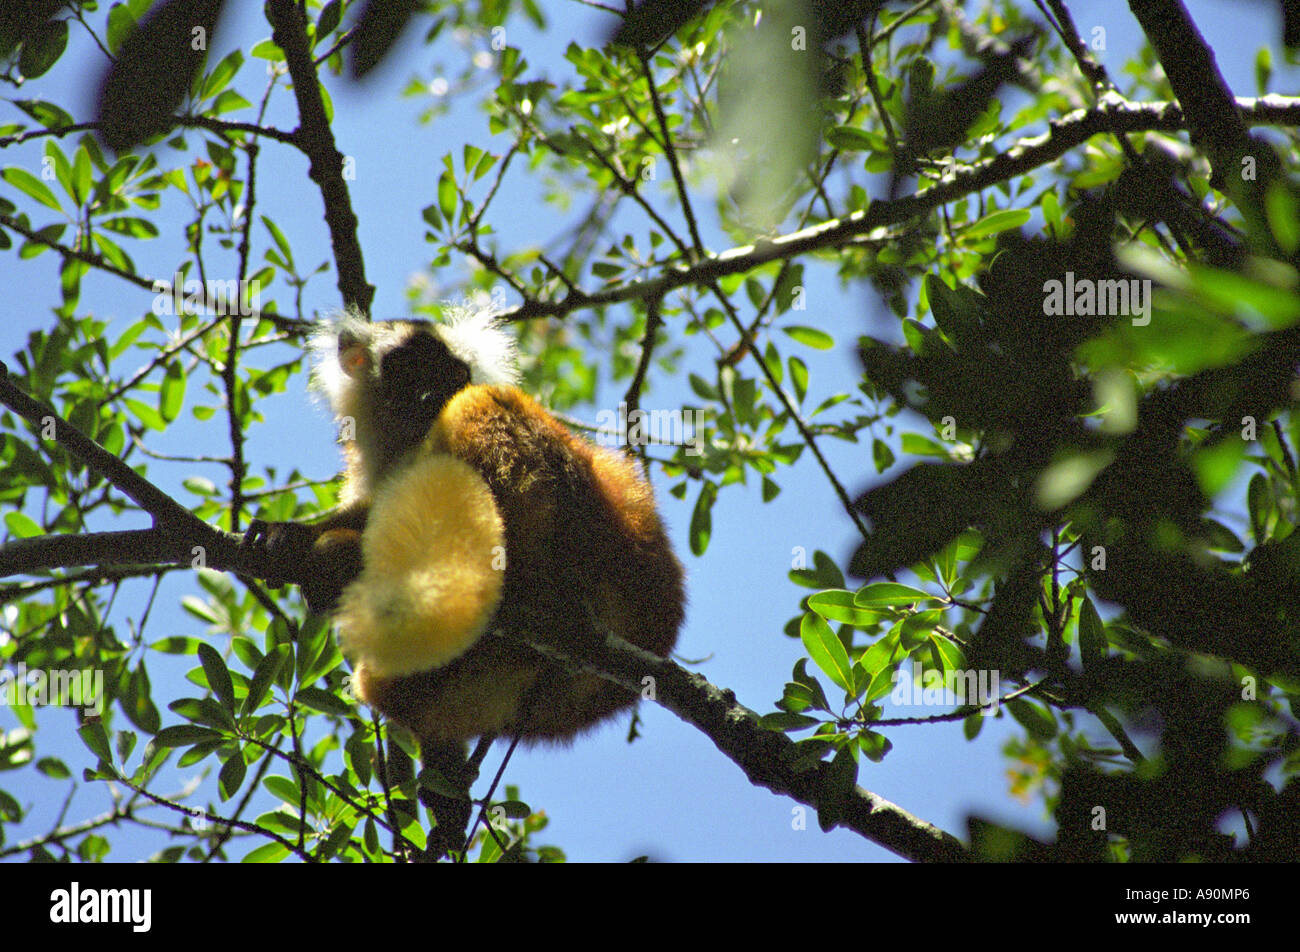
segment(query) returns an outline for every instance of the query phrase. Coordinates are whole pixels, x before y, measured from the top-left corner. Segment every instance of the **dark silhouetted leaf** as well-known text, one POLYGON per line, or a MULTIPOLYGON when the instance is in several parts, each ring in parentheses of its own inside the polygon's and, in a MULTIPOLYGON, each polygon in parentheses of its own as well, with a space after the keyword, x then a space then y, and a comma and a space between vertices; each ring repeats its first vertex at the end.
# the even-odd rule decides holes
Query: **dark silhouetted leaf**
POLYGON ((357 78, 364 76, 377 66, 397 42, 413 14, 419 6, 418 0, 369 0, 359 17, 353 29, 353 38, 350 45, 353 76, 357 78))
POLYGON ((101 137, 111 149, 123 151, 172 128, 174 114, 186 96, 212 42, 212 36, 225 0, 165 0, 126 39, 100 90, 98 113, 101 137))

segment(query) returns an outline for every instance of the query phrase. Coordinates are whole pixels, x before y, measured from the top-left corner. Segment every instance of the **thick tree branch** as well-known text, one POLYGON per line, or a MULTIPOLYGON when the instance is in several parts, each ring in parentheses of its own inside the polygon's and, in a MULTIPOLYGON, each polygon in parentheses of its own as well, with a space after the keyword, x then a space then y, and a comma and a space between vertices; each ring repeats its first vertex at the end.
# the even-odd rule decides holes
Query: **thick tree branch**
POLYGON ((297 144, 310 159, 309 177, 319 187, 325 206, 325 220, 329 230, 338 274, 338 287, 345 307, 355 306, 368 315, 375 289, 367 282, 362 251, 357 235, 357 220, 343 174, 343 157, 337 148, 319 89, 317 72, 308 46, 305 19, 295 0, 268 0, 267 11, 273 26, 272 40, 284 53, 299 110, 300 126, 295 135, 297 144))
POLYGON ((1259 151, 1260 145, 1251 139, 1230 89, 1219 70, 1213 52, 1206 43, 1180 0, 1129 0, 1130 10, 1139 22, 1156 53, 1186 117, 1191 139, 1209 157, 1217 185, 1222 188, 1230 181, 1240 181, 1239 163, 1243 155, 1259 151))
POLYGON ((196 541, 208 538, 214 530, 133 470, 121 459, 65 421, 51 407, 27 395, 9 380, 7 367, 0 362, 0 404, 8 407, 24 418, 38 431, 48 432, 54 440, 119 489, 153 517, 158 526, 167 530, 181 541, 196 541))
POLYGON ((165 531, 153 529, 42 536, 10 540, 0 546, 0 578, 20 574, 34 574, 60 568, 83 566, 115 566, 173 564, 189 563, 191 556, 191 544, 165 531))
POLYGON ((955 862, 970 858, 960 840, 858 785, 846 792, 835 784, 828 761, 799 768, 793 742, 787 735, 760 727, 758 714, 736 701, 732 691, 717 687, 703 677, 611 635, 594 644, 583 644, 581 655, 558 652, 555 648, 501 630, 497 636, 527 641, 534 649, 571 667, 591 672, 641 695, 652 685, 654 700, 707 735, 724 755, 738 765, 753 784, 792 798, 832 817, 831 825, 852 830, 902 857, 919 862, 955 862))
POLYGON ((82 565, 135 565, 145 563, 180 564, 189 563, 266 578, 278 576, 274 566, 257 547, 244 547, 242 537, 211 527, 134 470, 127 463, 63 419, 52 408, 26 394, 9 380, 7 367, 0 362, 0 403, 28 421, 39 432, 50 434, 56 442, 130 498, 154 519, 154 529, 67 536, 54 536, 13 540, 0 547, 0 576, 82 565))

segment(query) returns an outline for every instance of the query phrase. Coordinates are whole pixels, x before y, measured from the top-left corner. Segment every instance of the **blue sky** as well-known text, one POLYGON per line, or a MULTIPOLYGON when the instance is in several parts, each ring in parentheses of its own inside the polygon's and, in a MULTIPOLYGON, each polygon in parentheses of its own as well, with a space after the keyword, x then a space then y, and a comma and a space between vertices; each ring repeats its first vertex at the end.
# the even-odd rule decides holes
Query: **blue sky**
MULTIPOLYGON (((673 861, 886 860, 892 854, 845 831, 822 833, 811 815, 802 830, 791 823, 798 804, 756 788, 697 731, 653 705, 642 705, 642 739, 628 746, 625 719, 561 748, 517 752, 505 776, 526 801, 547 811, 552 824, 537 840, 562 845, 572 860, 623 860, 642 853, 673 861)), ((803 647, 781 633, 805 592, 786 577, 796 550, 823 549, 843 563, 853 546, 854 534, 826 480, 806 455, 794 468, 777 474, 783 493, 763 505, 756 482, 723 491, 713 511, 713 540, 702 559, 689 555, 687 532, 695 491, 679 502, 656 472, 658 496, 689 577, 690 605, 678 655, 755 710, 769 712, 803 647)), ((432 201, 442 154, 468 142, 502 153, 508 144, 490 137, 483 114, 465 105, 426 125, 416 119, 428 102, 399 95, 413 73, 430 79, 435 61, 460 62, 446 34, 429 50, 412 35, 395 51, 379 75, 360 87, 329 77, 338 146, 356 161, 352 195, 378 318, 401 316, 411 281, 430 282, 450 294, 467 273, 460 264, 431 275, 420 207, 432 201)), ((1005 717, 989 722, 975 743, 965 742, 959 726, 891 728, 894 750, 879 764, 862 763, 860 784, 959 836, 970 811, 1045 835, 1051 830, 1040 803, 1011 799, 1001 743, 1020 730, 1005 717)), ((866 288, 840 290, 829 268, 809 263, 808 311, 798 317, 833 334, 841 346, 824 355, 781 341, 784 354, 799 353, 814 372, 810 407, 831 393, 854 387, 859 371, 850 342, 862 333, 895 337, 898 323, 866 288)), ((331 420, 306 396, 304 375, 285 394, 261 405, 268 422, 251 430, 247 455, 257 472, 266 464, 323 478, 340 468, 331 420)), ((259 209, 280 225, 306 269, 330 257, 319 195, 307 178, 302 155, 266 141, 259 173, 259 209)), ((1270 5, 1228 0, 1185 0, 1237 95, 1255 95, 1254 51, 1281 34, 1270 5)), ((7 360, 31 329, 50 325, 59 290, 54 255, 20 262, 13 250, 0 256, 0 283, 7 295, 6 318, 0 324, 0 354, 7 360)), ((567 75, 564 46, 601 42, 609 17, 579 3, 547 3, 552 28, 544 35, 512 21, 506 41, 521 48, 534 74, 567 75)), ((546 244, 573 219, 540 202, 540 188, 518 162, 490 212, 503 252, 546 244)), ((79 120, 91 116, 90 80, 102 67, 102 57, 76 27, 72 47, 55 71, 21 92, 70 106, 79 120)), ((1108 46, 1101 59, 1115 74, 1141 40, 1124 0, 1073 5, 1081 32, 1104 26, 1108 46)), ((151 295, 113 277, 92 273, 83 284, 81 309, 111 320, 110 335, 150 307, 151 295)), ((174 573, 161 586, 145 642, 175 634, 204 635, 202 624, 179 609, 179 598, 197 588, 186 574, 174 573)), ((163 236, 128 248, 142 272, 167 279, 180 258, 178 231, 186 210, 174 204, 157 217, 163 236)), ((221 417, 199 423, 188 412, 201 395, 192 388, 182 419, 150 444, 157 452, 193 452, 194 446, 228 447, 221 417)), ((67 787, 26 773, 6 775, 5 786, 34 807, 26 836, 48 827, 67 787)), ((876 481, 868 442, 858 445, 825 440, 824 452, 853 493, 876 481)), ((217 56, 267 35, 259 4, 233 3, 219 34, 217 56)), ((88 762, 66 711, 46 711, 38 743, 65 758, 75 773, 88 762)), ((685 370, 707 373, 711 354, 695 352, 674 380, 653 375, 645 406, 674 407, 691 400, 685 370)), ((156 700, 182 695, 182 674, 198 662, 149 656, 156 700)), ((225 484, 220 467, 157 467, 151 477, 185 502, 181 480, 196 473, 225 484)), ((113 834, 115 859, 140 859, 163 844, 161 838, 119 831, 113 834)), ((140 584, 120 594, 111 619, 120 627, 139 620, 147 588, 140 584)), ((69 817, 84 818, 107 808, 102 788, 89 784, 76 795, 69 817)), ((322 311, 339 305, 331 274, 308 286, 306 305, 322 311)), ((261 60, 249 59, 235 84, 252 101, 262 90, 261 60)), ((0 152, 0 164, 39 169, 40 144, 0 152)), ((268 122, 286 130, 296 126, 290 95, 279 90, 268 122)), ((575 414, 590 421, 618 403, 621 385, 603 388, 596 404, 575 414)), ((718 252, 731 244, 706 220, 705 243, 718 252)), ((194 775, 194 769, 173 773, 157 790, 172 792, 194 775)), ((1294 75, 1278 68, 1273 91, 1295 92, 1294 75)), ((18 109, 0 102, 0 123, 18 119, 18 109)), ((261 227, 254 230, 256 259, 269 242, 261 227)), ((494 772, 504 748, 498 746, 485 764, 485 776, 494 772)), ((268 293, 287 309, 291 296, 278 286, 268 293)), ((210 777, 195 803, 216 796, 210 777)), ((0 709, 0 728, 16 725, 10 712, 0 709)), ((674 223, 682 219, 668 203, 658 203, 674 223)), ((711 208, 711 196, 701 191, 696 207, 711 208)), ((209 259, 233 271, 233 257, 209 259)), ((164 166, 185 159, 161 155, 164 166)), ((641 227, 625 215, 623 228, 641 227)))

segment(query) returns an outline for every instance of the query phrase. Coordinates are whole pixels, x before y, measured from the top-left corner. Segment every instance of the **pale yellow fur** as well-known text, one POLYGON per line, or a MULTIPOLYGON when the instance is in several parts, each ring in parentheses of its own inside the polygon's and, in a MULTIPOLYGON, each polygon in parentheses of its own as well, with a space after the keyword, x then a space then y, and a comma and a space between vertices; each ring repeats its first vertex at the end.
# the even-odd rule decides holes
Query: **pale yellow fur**
POLYGON ((448 454, 418 454, 384 479, 373 500, 362 541, 364 573, 343 592, 337 618, 342 647, 358 669, 373 677, 395 677, 425 671, 456 659, 475 643, 496 611, 504 578, 504 526, 487 484, 468 464, 448 454))

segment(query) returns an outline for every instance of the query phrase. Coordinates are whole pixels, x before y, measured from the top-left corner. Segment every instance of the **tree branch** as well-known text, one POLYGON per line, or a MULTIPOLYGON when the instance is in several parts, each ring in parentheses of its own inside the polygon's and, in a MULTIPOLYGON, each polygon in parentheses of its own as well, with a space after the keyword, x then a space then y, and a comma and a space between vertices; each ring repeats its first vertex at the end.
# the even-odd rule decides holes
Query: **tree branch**
POLYGON ((1192 142, 1203 150, 1212 164, 1214 185, 1223 189, 1230 182, 1242 182, 1238 164, 1242 156, 1261 148, 1250 136, 1230 90, 1218 68, 1214 56, 1180 0, 1129 0, 1129 6, 1155 51, 1185 115, 1192 142))
POLYGON ((160 563, 165 564, 190 563, 210 568, 242 572, 261 578, 284 577, 259 548, 245 546, 243 538, 208 525, 108 450, 63 419, 52 408, 21 391, 9 378, 7 367, 0 362, 0 405, 9 407, 41 433, 49 433, 55 441, 139 505, 154 521, 154 529, 78 535, 15 539, 0 547, 0 576, 82 565, 160 563))
POLYGON ((299 110, 300 126, 295 135, 297 143, 310 160, 309 177, 319 187, 325 206, 325 221, 329 230, 336 264, 339 290, 345 307, 355 306, 368 315, 375 288, 367 282, 362 251, 357 236, 357 223, 342 169, 343 157, 337 148, 320 93, 318 77, 307 42, 305 19, 295 0, 268 0, 267 11, 273 26, 272 40, 284 53, 299 110))
POLYGON ((715 686, 703 677, 609 634, 595 643, 581 645, 581 657, 499 629, 495 636, 525 642, 540 653, 573 668, 593 673, 640 695, 652 690, 653 700, 707 735, 721 752, 740 767, 751 783, 833 815, 831 825, 850 829, 906 859, 923 862, 956 862, 970 858, 960 840, 858 785, 848 795, 834 782, 829 761, 801 767, 793 755, 795 744, 787 735, 760 727, 759 714, 739 703, 732 691, 715 686))
MULTIPOLYGON (((514 321, 543 317, 561 317, 583 307, 601 307, 637 299, 648 300, 688 285, 704 285, 723 276, 749 272, 771 261, 789 259, 812 252, 832 250, 863 241, 875 230, 899 225, 942 206, 1053 162, 1094 136, 1154 131, 1177 132, 1186 130, 1183 112, 1176 102, 1133 103, 1108 101, 1094 108, 1076 110, 1053 122, 1048 132, 1019 140, 998 155, 967 165, 957 165, 928 188, 916 194, 873 202, 867 209, 772 239, 730 249, 690 266, 668 266, 660 277, 594 292, 572 291, 556 302, 531 299, 503 313, 502 320, 514 321)), ((1236 100, 1247 125, 1300 125, 1300 97, 1273 96, 1236 100)))

